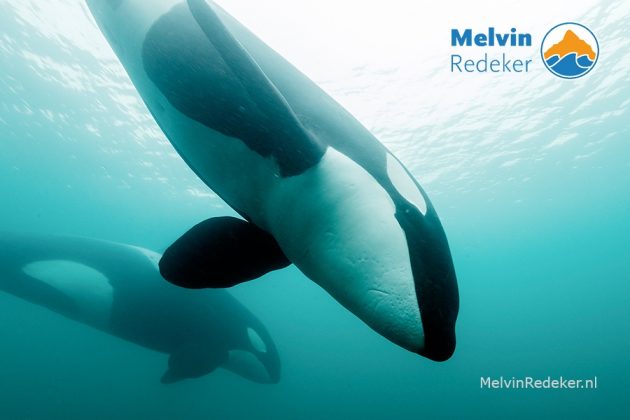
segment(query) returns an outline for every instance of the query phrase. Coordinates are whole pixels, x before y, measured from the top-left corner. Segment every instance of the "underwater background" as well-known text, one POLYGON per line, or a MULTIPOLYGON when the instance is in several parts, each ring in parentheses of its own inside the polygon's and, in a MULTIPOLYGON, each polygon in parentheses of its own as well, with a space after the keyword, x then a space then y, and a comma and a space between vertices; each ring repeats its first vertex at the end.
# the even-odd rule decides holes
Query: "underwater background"
MULTIPOLYGON (((398 348, 371 330, 292 266, 229 290, 266 325, 280 353, 283 374, 279 385, 259 385, 221 369, 202 378, 165 386, 158 381, 167 366, 167 357, 64 318, 40 307, 0 292, 0 419, 223 418, 373 419, 388 418, 626 418, 630 371, 630 62, 627 29, 630 7, 627 1, 427 3, 394 0, 387 3, 267 0, 266 2, 217 1, 343 104, 407 165, 429 194, 446 229, 458 275, 461 305, 457 326, 458 347, 451 361, 435 363, 398 348), (534 35, 534 47, 512 52, 535 61, 529 74, 453 74, 449 70, 450 28, 517 27, 534 35), (596 68, 582 79, 561 80, 544 69, 537 47, 548 29, 565 20, 585 23, 599 37, 600 55, 596 68), (562 377, 580 379, 599 378, 596 390, 480 390, 480 377, 562 377)), ((161 252, 191 226, 212 216, 235 214, 198 179, 163 137, 81 0, 0 0, 0 231, 68 234, 133 244, 161 252)))

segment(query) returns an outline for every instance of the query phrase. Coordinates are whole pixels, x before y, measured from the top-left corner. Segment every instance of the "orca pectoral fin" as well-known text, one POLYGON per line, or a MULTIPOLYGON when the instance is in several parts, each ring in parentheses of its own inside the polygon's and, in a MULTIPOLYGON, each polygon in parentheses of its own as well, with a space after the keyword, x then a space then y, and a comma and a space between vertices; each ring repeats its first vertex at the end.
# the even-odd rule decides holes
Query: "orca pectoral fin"
POLYGON ((264 147, 249 139, 248 143, 252 149, 270 153, 276 160, 280 167, 283 176, 291 176, 299 174, 319 162, 325 150, 305 128, 302 123, 280 91, 267 76, 249 53, 227 28, 210 5, 204 0, 188 0, 188 6, 195 20, 209 41, 213 45, 232 73, 239 81, 256 109, 249 109, 241 104, 240 112, 248 115, 249 124, 263 125, 265 132, 258 133, 256 137, 264 139, 264 147))
POLYGON ((232 287, 237 284, 257 278, 267 273, 290 265, 290 261, 286 257, 273 237, 253 224, 233 217, 220 217, 206 220, 192 228, 165 251, 159 264, 160 272, 165 279, 176 285, 191 289, 232 287))

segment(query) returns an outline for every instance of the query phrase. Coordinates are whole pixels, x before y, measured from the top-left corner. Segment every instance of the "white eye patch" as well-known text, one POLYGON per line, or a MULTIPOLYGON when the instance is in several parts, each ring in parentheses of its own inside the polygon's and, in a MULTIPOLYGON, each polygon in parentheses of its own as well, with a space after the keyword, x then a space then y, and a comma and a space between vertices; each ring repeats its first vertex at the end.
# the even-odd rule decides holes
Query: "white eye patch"
POLYGON ((387 171, 390 179, 394 186, 401 195, 414 206, 424 215, 426 215, 427 209, 427 204, 423 196, 411 177, 399 161, 395 157, 388 153, 387 158, 387 171))
POLYGON ((261 338, 256 331, 251 328, 247 328, 247 334, 250 341, 250 342, 256 351, 263 353, 267 353, 267 348, 264 342, 261 338))

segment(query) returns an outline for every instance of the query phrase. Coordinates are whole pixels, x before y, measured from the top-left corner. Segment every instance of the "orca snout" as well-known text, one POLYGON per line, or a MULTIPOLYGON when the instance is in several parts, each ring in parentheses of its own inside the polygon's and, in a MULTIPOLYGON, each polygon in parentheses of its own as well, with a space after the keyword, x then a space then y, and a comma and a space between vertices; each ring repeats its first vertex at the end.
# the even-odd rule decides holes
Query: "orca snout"
POLYGON ((455 352, 456 346, 456 338, 454 324, 452 325, 448 325, 437 330, 432 331, 431 341, 426 344, 422 350, 418 351, 418 354, 433 361, 442 362, 449 360, 455 352))
POLYGON ((456 332, 455 328, 459 307, 459 297, 456 279, 453 266, 448 258, 441 261, 437 259, 427 261, 422 265, 420 279, 415 278, 416 290, 424 334, 424 345, 418 353, 431 360, 439 362, 448 360, 454 353, 456 346, 456 332))
POLYGON ((281 372, 279 355, 275 346, 268 333, 260 324, 256 326, 250 326, 246 328, 244 340, 238 348, 232 349, 228 352, 228 359, 223 365, 224 368, 236 374, 253 382, 264 384, 277 384, 280 380, 281 372))
POLYGON ((423 214, 408 203, 400 203, 397 212, 396 217, 405 233, 412 271, 414 284, 424 337, 424 344, 417 353, 431 360, 440 362, 448 360, 454 353, 456 346, 455 326, 459 308, 459 293, 454 265, 444 230, 433 208, 429 207, 427 213, 423 214))
POLYGON ((274 384, 280 382, 280 360, 279 355, 274 343, 266 329, 261 328, 259 329, 249 327, 251 328, 247 328, 247 334, 250 347, 250 351, 264 368, 266 374, 260 382, 265 383, 274 384))

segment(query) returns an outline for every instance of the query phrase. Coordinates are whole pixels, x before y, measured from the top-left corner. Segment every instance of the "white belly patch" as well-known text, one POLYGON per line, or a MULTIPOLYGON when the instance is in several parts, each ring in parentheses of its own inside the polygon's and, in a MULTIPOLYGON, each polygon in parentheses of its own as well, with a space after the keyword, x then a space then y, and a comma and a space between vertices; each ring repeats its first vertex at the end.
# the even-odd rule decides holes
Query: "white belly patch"
POLYGON ((31 263, 22 268, 24 273, 40 281, 45 283, 74 300, 80 312, 77 316, 93 323, 100 327, 108 327, 113 299, 113 289, 107 277, 95 269, 83 264, 67 260, 45 260, 31 263))
POLYGON ((424 343, 423 329, 405 234, 395 217, 395 206, 388 194, 363 167, 330 147, 319 164, 302 175, 280 180, 268 204, 267 218, 275 237, 287 256, 310 278, 326 290, 337 300, 374 329, 397 344, 414 351, 420 350, 424 343))

